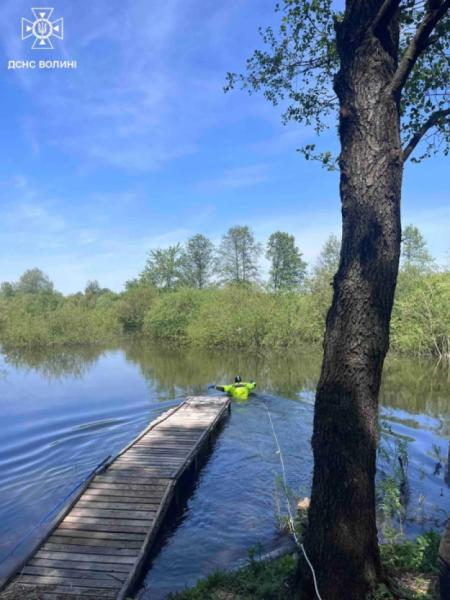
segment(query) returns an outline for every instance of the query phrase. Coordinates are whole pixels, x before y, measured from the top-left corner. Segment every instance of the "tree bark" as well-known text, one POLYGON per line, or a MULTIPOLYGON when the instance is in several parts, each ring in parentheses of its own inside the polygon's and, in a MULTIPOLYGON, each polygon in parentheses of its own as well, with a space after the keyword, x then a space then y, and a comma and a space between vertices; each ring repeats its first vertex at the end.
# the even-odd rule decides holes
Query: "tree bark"
MULTIPOLYGON (((383 365, 389 342, 389 325, 398 270, 401 237, 400 202, 403 165, 401 148, 398 98, 387 90, 397 66, 398 52, 398 20, 395 16, 386 27, 373 26, 382 0, 347 0, 344 20, 336 24, 337 44, 342 66, 334 82, 340 105, 340 189, 343 225, 340 264, 334 279, 334 297, 327 317, 322 369, 316 396, 313 438, 314 469, 309 522, 305 537, 306 551, 316 571, 319 591, 323 600, 363 600, 382 578, 377 537, 375 501, 375 477, 378 430, 378 397, 383 365)), ((301 598, 315 598, 308 566, 303 561, 300 576, 301 598)))

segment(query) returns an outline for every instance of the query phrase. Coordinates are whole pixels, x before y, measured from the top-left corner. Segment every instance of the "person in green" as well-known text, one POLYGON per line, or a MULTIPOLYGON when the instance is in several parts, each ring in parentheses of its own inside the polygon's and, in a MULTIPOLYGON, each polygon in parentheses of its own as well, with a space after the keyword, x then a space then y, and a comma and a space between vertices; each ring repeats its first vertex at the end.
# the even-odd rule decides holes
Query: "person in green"
POLYGON ((256 382, 242 382, 241 376, 236 376, 234 384, 224 385, 215 385, 213 386, 216 390, 224 392, 231 396, 235 399, 239 401, 247 401, 250 393, 256 386, 256 382))

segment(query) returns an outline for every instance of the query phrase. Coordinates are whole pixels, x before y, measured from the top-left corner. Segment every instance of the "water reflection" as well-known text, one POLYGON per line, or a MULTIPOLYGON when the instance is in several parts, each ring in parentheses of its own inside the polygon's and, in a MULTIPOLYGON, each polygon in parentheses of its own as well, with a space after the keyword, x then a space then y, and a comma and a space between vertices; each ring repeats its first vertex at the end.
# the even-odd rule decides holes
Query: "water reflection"
MULTIPOLYGON (((18 370, 28 371, 32 370, 38 373, 46 380, 55 380, 67 378, 82 378, 88 371, 99 359, 108 348, 96 346, 82 346, 78 347, 39 349, 23 349, 4 351, 3 358, 6 365, 18 370)), ((2 373, 6 378, 8 371, 6 368, 0 369, 0 378, 2 373)))
POLYGON ((320 368, 320 353, 317 349, 313 352, 301 348, 297 352, 287 351, 262 356, 240 350, 213 352, 190 348, 166 347, 152 344, 147 341, 141 340, 131 340, 123 345, 127 360, 139 366, 142 374, 152 387, 156 386, 156 390, 174 398, 178 396, 181 389, 196 393, 204 393, 208 383, 226 383, 234 380, 235 375, 240 374, 245 379, 257 380, 258 388, 266 392, 297 400, 300 390, 315 390, 320 368))
MULTIPOLYGON (((0 408, 3 418, 3 429, 0 441, 0 562, 20 538, 25 534, 94 467, 109 454, 113 455, 130 441, 151 419, 189 394, 206 394, 208 384, 230 382, 236 374, 258 381, 257 394, 247 405, 234 406, 230 420, 220 437, 213 456, 203 472, 180 526, 167 540, 147 579, 148 590, 142 592, 142 597, 159 598, 177 582, 182 587, 200 575, 246 557, 248 546, 260 541, 268 544, 276 542, 274 495, 278 464, 262 399, 270 407, 282 444, 291 485, 307 492, 312 468, 310 445, 314 404, 314 393, 320 371, 321 353, 319 348, 305 348, 274 353, 264 356, 241 351, 213 352, 152 344, 143 339, 127 338, 120 346, 11 352, 0 355, 0 408), (197 548, 188 564, 184 556, 197 548)), ((425 506, 427 515, 448 506, 448 489, 443 480, 444 469, 436 473, 435 445, 445 457, 450 433, 450 385, 448 372, 432 363, 391 356, 387 359, 381 395, 382 415, 396 434, 411 439, 410 476, 412 492, 411 511, 416 512, 425 506)))
POLYGON ((402 357, 391 356, 387 359, 383 377, 384 381, 381 394, 381 401, 386 406, 401 409, 414 414, 426 414, 436 416, 448 414, 450 409, 449 400, 450 378, 448 369, 431 361, 406 358, 402 357))
MULTIPOLYGON (((92 346, 84 347, 10 351, 3 354, 4 365, 0 367, 0 380, 8 378, 8 367, 17 370, 34 371, 48 381, 73 378, 82 379, 105 353, 113 351, 123 351, 127 362, 138 366, 142 375, 154 392, 159 393, 166 399, 178 399, 180 392, 203 393, 209 383, 230 382, 236 374, 258 381, 258 387, 268 393, 291 399, 314 399, 307 391, 315 391, 320 371, 321 352, 319 347, 291 349, 262 355, 239 350, 207 351, 195 348, 169 347, 152 343, 145 339, 129 337, 116 347, 92 346)), ((416 414, 425 414, 437 416, 448 414, 449 406, 450 373, 448 369, 431 361, 389 356, 386 361, 380 398, 382 405, 416 414)))

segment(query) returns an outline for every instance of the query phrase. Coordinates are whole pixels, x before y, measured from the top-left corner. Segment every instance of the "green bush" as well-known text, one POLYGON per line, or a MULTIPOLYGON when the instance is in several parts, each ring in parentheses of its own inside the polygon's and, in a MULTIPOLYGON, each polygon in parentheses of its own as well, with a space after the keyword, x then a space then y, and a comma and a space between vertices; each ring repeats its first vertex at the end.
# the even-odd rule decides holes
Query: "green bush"
POLYGON ((194 344, 205 347, 262 347, 270 327, 269 318, 274 307, 273 296, 262 291, 248 286, 236 286, 232 285, 222 289, 209 290, 196 315, 187 328, 188 337, 194 344))
POLYGON ((420 275, 414 272, 402 272, 400 276, 391 324, 391 347, 398 351, 420 355, 430 355, 449 360, 450 356, 450 272, 420 275))
POLYGON ((117 317, 124 331, 139 331, 143 328, 145 314, 150 310, 158 295, 157 289, 151 286, 143 285, 132 287, 120 296, 122 297, 116 302, 115 306, 117 317))
POLYGON ((421 573, 431 573, 437 571, 437 566, 440 537, 437 532, 431 530, 418 537, 413 541, 406 541, 402 543, 394 544, 381 544, 380 549, 381 557, 384 565, 397 571, 401 571, 421 573))
MULTIPOLYGON (((321 278, 316 274, 301 292, 275 293, 256 285, 230 285, 220 288, 198 289, 184 288, 173 291, 162 291, 150 285, 136 283, 119 295, 107 290, 86 294, 80 293, 65 297, 55 291, 47 289, 34 293, 13 292, 0 294, 0 342, 11 347, 107 342, 122 332, 141 332, 157 340, 180 341, 204 348, 249 348, 264 351, 289 347, 304 343, 318 344, 322 342, 326 314, 331 298, 330 279, 328 275, 321 278)), ((450 361, 450 272, 421 273, 412 268, 400 273, 391 326, 391 347, 394 351, 417 355, 427 355, 450 361)))
POLYGON ((30 298, 26 295, 18 295, 9 302, 2 302, 0 310, 0 335, 2 344, 6 347, 30 347, 87 344, 110 340, 119 333, 120 329, 111 304, 100 309, 91 309, 78 303, 76 299, 69 299, 64 301, 59 297, 53 302, 48 299, 37 297, 30 298))
POLYGON ((174 292, 163 293, 156 299, 151 308, 145 315, 143 330, 145 334, 157 339, 164 339, 170 341, 182 341, 186 339, 188 326, 198 312, 200 305, 204 300, 204 295, 201 290, 185 288, 174 292))

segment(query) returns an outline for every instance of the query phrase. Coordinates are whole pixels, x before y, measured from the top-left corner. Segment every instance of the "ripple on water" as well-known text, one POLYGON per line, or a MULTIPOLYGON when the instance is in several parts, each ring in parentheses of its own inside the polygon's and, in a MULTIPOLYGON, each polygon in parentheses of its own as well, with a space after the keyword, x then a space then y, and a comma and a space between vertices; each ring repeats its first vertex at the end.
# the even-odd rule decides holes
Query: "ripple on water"
MULTIPOLYGON (((7 379, 0 377, 0 408, 2 412, 2 434, 0 438, 0 560, 53 509, 107 456, 115 454, 135 437, 151 419, 192 393, 204 394, 209 381, 227 381, 238 372, 249 374, 258 381, 259 394, 246 403, 233 405, 231 414, 199 479, 175 530, 169 533, 145 580, 140 598, 156 600, 214 570, 239 564, 246 559, 249 548, 260 543, 268 550, 279 543, 275 515, 280 497, 277 488, 280 466, 266 408, 270 410, 286 465, 288 481, 291 487, 302 494, 308 494, 312 465, 310 442, 314 405, 314 389, 319 374, 320 356, 308 348, 304 354, 283 353, 282 358, 220 353, 216 355, 172 348, 166 349, 132 342, 121 350, 97 354, 97 358, 81 353, 72 359, 68 349, 60 359, 56 351, 49 360, 44 356, 33 357, 33 362, 0 362, 0 370, 7 367, 7 379)), ((440 445, 442 454, 446 454, 449 425, 450 383, 431 366, 397 359, 387 368, 383 396, 387 408, 385 417, 395 433, 411 439, 409 471, 413 506, 424 495, 426 510, 440 515, 449 504, 448 488, 443 488, 443 479, 434 475, 433 443, 440 445)), ((26 549, 24 544, 0 568, 0 575, 23 555, 26 549)), ((44 532, 41 528, 27 540, 27 544, 44 532)), ((407 523, 408 531, 416 532, 416 524, 407 523)))

